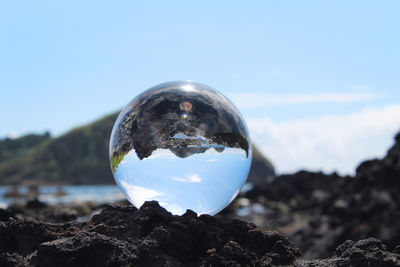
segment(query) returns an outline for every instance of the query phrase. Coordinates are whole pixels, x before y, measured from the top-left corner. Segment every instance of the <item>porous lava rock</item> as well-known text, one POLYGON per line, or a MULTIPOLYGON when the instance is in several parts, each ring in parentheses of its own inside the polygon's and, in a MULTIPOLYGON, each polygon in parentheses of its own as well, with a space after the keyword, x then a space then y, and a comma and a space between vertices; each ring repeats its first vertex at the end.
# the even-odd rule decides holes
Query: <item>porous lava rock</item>
POLYGON ((338 248, 331 258, 319 260, 302 260, 299 250, 286 238, 277 232, 260 230, 253 224, 238 220, 227 219, 203 215, 199 216, 190 210, 181 216, 175 216, 159 206, 157 202, 146 202, 140 209, 130 206, 123 207, 109 205, 100 213, 87 222, 47 223, 37 221, 31 218, 16 219, 11 216, 0 223, 0 266, 381 266, 399 266, 400 256, 394 252, 388 252, 380 240, 372 239, 356 242, 348 241, 338 248))
POLYGON ((301 171, 291 174, 277 176, 272 182, 255 186, 252 190, 243 193, 220 215, 231 218, 238 218, 255 223, 263 229, 272 229, 280 231, 299 247, 305 258, 324 258, 330 256, 338 246, 347 240, 359 240, 374 237, 385 243, 390 250, 394 249, 400 242, 400 133, 395 137, 395 143, 389 150, 386 156, 381 159, 368 160, 360 164, 356 171, 356 176, 341 176, 336 173, 328 174, 320 172, 301 171))

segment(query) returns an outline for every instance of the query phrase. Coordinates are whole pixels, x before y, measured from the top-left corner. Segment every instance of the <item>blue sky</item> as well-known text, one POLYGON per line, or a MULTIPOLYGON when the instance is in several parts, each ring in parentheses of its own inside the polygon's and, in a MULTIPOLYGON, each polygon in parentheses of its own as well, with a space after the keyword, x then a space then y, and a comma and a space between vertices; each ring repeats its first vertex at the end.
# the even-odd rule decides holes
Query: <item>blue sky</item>
POLYGON ((203 1, 197 4, 186 1, 153 1, 149 4, 130 1, 1 1, 0 9, 0 136, 12 136, 49 130, 55 135, 59 135, 74 127, 91 121, 122 107, 140 92, 159 83, 172 80, 192 80, 212 86, 231 98, 246 118, 254 141, 272 161, 280 172, 289 172, 302 168, 351 173, 361 160, 382 155, 393 142, 393 136, 400 128, 400 58, 399 15, 400 2, 394 1, 377 2, 373 1, 256 1, 203 1))

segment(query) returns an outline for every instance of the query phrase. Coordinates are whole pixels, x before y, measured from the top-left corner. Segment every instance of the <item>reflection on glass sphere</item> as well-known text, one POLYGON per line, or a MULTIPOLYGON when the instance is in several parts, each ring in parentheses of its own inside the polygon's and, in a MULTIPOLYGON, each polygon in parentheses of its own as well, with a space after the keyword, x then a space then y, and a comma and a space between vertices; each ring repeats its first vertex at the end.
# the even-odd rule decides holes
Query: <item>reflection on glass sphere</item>
POLYGON ((216 214, 230 203, 239 192, 247 177, 250 168, 252 152, 247 127, 237 108, 222 94, 205 85, 188 81, 175 81, 161 84, 147 90, 132 100, 121 112, 114 125, 110 142, 110 161, 114 177, 118 185, 129 201, 138 208, 147 200, 156 200, 169 211, 179 215, 190 209, 200 214, 216 214))

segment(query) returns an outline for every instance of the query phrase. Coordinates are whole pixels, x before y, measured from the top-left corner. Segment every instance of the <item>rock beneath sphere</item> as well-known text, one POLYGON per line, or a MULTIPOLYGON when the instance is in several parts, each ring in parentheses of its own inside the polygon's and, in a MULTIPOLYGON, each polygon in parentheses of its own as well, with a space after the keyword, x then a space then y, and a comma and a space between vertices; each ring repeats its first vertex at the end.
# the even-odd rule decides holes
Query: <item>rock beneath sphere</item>
POLYGON ((11 216, 0 224, 0 266, 381 266, 399 266, 400 262, 400 254, 388 252, 383 244, 378 239, 369 239, 357 242, 347 241, 339 247, 331 258, 319 260, 303 260, 299 251, 287 238, 276 232, 260 230, 253 224, 238 220, 218 218, 207 215, 198 216, 192 211, 187 211, 183 216, 175 216, 159 206, 157 202, 146 202, 140 209, 130 206, 124 207, 108 206, 99 214, 94 216, 90 221, 82 223, 73 222, 56 224, 39 222, 33 219, 15 219, 11 216))

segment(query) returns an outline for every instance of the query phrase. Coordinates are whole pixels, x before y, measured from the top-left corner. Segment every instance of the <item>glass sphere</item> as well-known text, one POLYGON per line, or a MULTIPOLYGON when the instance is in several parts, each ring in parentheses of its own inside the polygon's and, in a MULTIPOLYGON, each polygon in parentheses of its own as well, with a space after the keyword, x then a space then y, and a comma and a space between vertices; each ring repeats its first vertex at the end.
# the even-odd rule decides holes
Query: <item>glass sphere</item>
POLYGON ((111 136, 109 152, 112 171, 117 184, 130 202, 138 208, 146 201, 155 200, 173 214, 182 215, 188 208, 200 214, 216 214, 230 203, 237 195, 245 182, 251 165, 252 151, 247 127, 237 108, 227 98, 217 91, 205 85, 188 81, 176 81, 161 84, 146 90, 131 101, 121 112, 114 125, 111 136))

